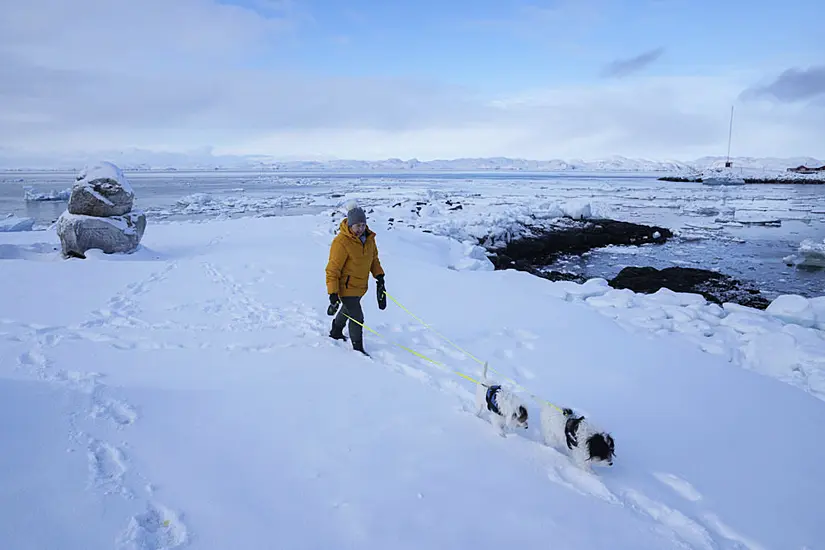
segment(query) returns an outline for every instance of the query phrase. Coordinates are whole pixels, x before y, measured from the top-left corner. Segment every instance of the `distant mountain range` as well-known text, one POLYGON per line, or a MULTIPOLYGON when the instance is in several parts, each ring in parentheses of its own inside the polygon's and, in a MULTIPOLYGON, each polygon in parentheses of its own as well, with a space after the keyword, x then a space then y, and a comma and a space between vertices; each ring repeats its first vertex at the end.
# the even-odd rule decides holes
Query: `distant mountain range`
MULTIPOLYGON (((186 153, 157 152, 137 149, 96 153, 92 158, 82 154, 68 155, 23 155, 0 147, 0 169, 15 170, 79 170, 86 162, 101 159, 110 160, 127 171, 172 170, 248 170, 272 172, 363 172, 436 171, 470 172, 503 171, 546 172, 550 171, 615 172, 650 172, 689 173, 724 164, 725 157, 704 157, 691 161, 638 159, 617 156, 596 160, 569 159, 533 160, 503 157, 446 159, 442 160, 420 161, 416 159, 404 160, 394 158, 376 161, 327 159, 311 160, 281 160, 274 157, 258 155, 214 155, 209 148, 186 153)), ((764 158, 738 157, 733 159, 734 167, 770 172, 784 172, 788 168, 801 165, 821 166, 825 161, 807 157, 783 158, 764 158)))

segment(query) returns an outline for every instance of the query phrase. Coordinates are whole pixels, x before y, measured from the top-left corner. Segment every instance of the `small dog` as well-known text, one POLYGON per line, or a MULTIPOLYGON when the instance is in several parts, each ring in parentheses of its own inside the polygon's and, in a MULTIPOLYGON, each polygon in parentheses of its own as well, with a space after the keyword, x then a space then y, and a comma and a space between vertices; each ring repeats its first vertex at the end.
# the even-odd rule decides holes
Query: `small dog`
POLYGON ((503 388, 499 385, 492 385, 488 383, 487 375, 488 365, 486 361, 482 373, 482 380, 477 384, 476 397, 477 416, 481 418, 485 405, 491 414, 491 422, 498 430, 500 436, 505 437, 505 427, 510 429, 521 428, 528 429, 528 413, 526 407, 517 395, 503 388))
POLYGON ((583 416, 578 416, 569 408, 559 409, 546 403, 541 409, 541 431, 546 444, 559 450, 566 448, 574 458, 582 465, 588 464, 602 466, 612 466, 615 453, 615 444, 612 436, 608 433, 598 430, 583 416))

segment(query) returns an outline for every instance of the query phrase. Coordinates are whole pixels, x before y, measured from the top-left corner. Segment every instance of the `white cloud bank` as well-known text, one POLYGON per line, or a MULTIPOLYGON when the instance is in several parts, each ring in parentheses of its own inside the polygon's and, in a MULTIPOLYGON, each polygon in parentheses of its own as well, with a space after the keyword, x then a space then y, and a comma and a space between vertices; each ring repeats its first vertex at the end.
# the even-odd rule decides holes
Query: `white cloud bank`
POLYGON ((254 68, 261 57, 286 53, 304 18, 289 4, 274 4, 278 10, 256 11, 206 0, 146 0, 138 4, 95 0, 29 0, 0 4, 0 147, 4 156, 138 148, 179 151, 214 145, 216 154, 265 154, 277 157, 325 157, 379 159, 391 157, 428 159, 473 156, 505 156, 531 158, 597 158, 615 154, 633 157, 690 159, 706 155, 725 154, 730 104, 737 104, 732 154, 756 156, 821 156, 825 135, 825 107, 818 101, 787 103, 764 97, 741 96, 742 91, 773 75, 755 73, 700 77, 631 77, 572 87, 531 91, 516 97, 483 97, 473 91, 430 82, 385 78, 327 78, 290 71, 254 68))

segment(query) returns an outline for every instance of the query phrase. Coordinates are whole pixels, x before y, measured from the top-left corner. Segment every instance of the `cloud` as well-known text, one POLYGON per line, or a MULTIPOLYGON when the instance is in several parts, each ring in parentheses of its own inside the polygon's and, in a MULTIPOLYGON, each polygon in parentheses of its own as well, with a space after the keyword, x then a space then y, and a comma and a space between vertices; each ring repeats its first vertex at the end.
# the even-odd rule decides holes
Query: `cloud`
MULTIPOLYGON (((726 151, 729 103, 749 82, 737 76, 610 79, 586 86, 556 87, 494 98, 463 87, 418 79, 314 76, 259 64, 285 55, 302 24, 311 19, 292 3, 268 2, 247 9, 206 0, 145 0, 139 5, 108 0, 29 0, 0 3, 0 146, 4 157, 140 148, 158 151, 190 151, 213 145, 216 154, 266 154, 281 157, 324 156, 371 159, 394 157, 423 159, 468 156, 597 158, 613 155, 688 159, 726 151)), ((754 102, 738 107, 733 140, 733 154, 760 156, 792 156, 818 153, 825 112, 793 104, 774 106, 754 102)))
MULTIPOLYGON (((351 158, 378 159, 392 157, 425 159, 470 156, 503 156, 534 158, 599 158, 617 154, 633 157, 689 159, 726 152, 730 100, 741 87, 741 80, 725 77, 650 77, 593 86, 577 86, 541 90, 522 96, 486 99, 442 89, 424 88, 406 96, 405 102, 416 103, 410 121, 399 114, 409 111, 389 109, 384 90, 370 98, 342 124, 294 125, 288 129, 268 131, 226 147, 218 148, 219 152, 293 155, 312 154, 351 158), (408 123, 388 125, 383 117, 395 115, 408 123), (371 118, 366 114, 369 104, 377 106, 371 118)), ((796 156, 816 153, 821 141, 821 129, 825 124, 825 114, 796 108, 772 109, 763 105, 739 106, 733 132, 733 154, 757 156, 796 156)), ((353 83, 351 98, 357 96, 358 87, 353 83)))
MULTIPOLYGON (((182 151, 213 144, 217 154, 268 154, 280 157, 323 156, 369 159, 396 157, 425 159, 470 156, 506 156, 536 158, 597 158, 618 154, 634 157, 690 159, 725 152, 730 101, 742 87, 742 81, 726 77, 654 77, 607 81, 602 84, 537 90, 528 95, 487 98, 456 87, 397 79, 327 78, 275 75, 254 71, 156 78, 145 76, 110 80, 81 72, 30 69, 26 80, 16 80, 0 106, 0 146, 56 151, 125 148, 182 151)), ((825 123, 825 112, 792 105, 776 107, 757 103, 739 105, 734 126, 733 153, 756 156, 796 156, 816 153, 825 123)))
POLYGON ((803 69, 791 68, 784 71, 772 83, 762 86, 753 86, 743 91, 740 97, 745 100, 751 100, 766 97, 770 97, 785 103, 789 103, 819 98, 821 102, 825 97, 825 65, 803 69))
POLYGON ((109 0, 27 0, 23 2, 3 2, 0 6, 0 52, 31 63, 68 69, 89 69, 135 73, 145 71, 226 65, 241 56, 263 51, 278 35, 289 30, 292 20, 278 15, 265 15, 255 10, 208 0, 143 0, 139 2, 117 2, 109 0))
POLYGON ((647 51, 628 59, 616 60, 606 65, 602 72, 602 76, 607 77, 620 78, 640 71, 649 66, 661 57, 665 50, 664 47, 660 47, 647 51))

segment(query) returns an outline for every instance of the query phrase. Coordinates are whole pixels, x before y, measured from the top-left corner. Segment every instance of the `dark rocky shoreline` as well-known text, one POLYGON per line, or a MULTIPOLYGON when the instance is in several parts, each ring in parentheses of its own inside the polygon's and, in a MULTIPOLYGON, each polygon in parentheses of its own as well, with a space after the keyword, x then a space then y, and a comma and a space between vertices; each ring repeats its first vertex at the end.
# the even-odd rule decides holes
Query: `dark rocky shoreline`
MULTIPOLYGON (((819 178, 752 178, 744 177, 745 184, 774 184, 807 185, 825 184, 825 179, 819 178)), ((699 177, 664 176, 658 178, 658 181, 677 182, 684 183, 688 182, 695 183, 702 183, 703 179, 699 177)))
POLYGON ((720 273, 702 269, 682 267, 671 267, 660 270, 652 267, 627 267, 622 269, 618 275, 609 281, 610 286, 617 289, 626 288, 638 293, 651 294, 663 287, 676 292, 693 293, 702 295, 708 301, 719 305, 728 302, 763 310, 771 303, 756 289, 748 287, 741 282, 729 276, 720 273))
MULTIPOLYGON (((498 247, 486 247, 496 270, 513 269, 527 272, 552 281, 572 281, 582 283, 587 278, 574 274, 551 270, 546 267, 563 255, 578 254, 610 245, 662 244, 674 235, 666 228, 605 219, 585 221, 563 229, 549 229, 538 227, 528 227, 533 236, 520 238, 498 247)), ((651 294, 664 287, 676 292, 700 294, 710 302, 718 304, 729 302, 764 310, 770 303, 759 291, 729 276, 713 271, 694 268, 674 267, 658 270, 652 267, 627 267, 607 282, 611 287, 619 289, 626 288, 638 293, 651 294)), ((482 240, 478 245, 485 246, 482 240)))

